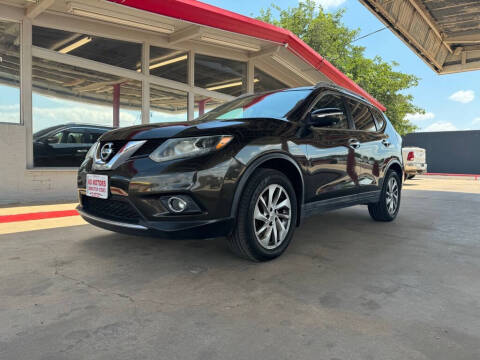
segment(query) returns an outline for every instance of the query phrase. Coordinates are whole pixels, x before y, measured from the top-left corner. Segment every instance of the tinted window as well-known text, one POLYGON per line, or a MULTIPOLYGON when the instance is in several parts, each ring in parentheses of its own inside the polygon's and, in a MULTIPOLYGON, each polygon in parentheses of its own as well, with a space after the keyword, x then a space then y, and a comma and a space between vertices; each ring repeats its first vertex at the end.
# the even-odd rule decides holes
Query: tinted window
POLYGON ((372 114, 367 106, 359 102, 349 99, 347 101, 350 107, 351 113, 355 126, 356 130, 371 131, 376 131, 376 127, 373 118, 372 114))
POLYGON ((373 113, 377 123, 377 126, 378 130, 382 130, 385 124, 385 119, 383 115, 377 111, 373 111, 373 113))
POLYGON ((72 144, 76 144, 91 143, 90 135, 87 133, 82 129, 75 129, 66 133, 68 133, 66 140, 66 142, 72 144))
POLYGON ((246 92, 246 80, 247 64, 243 62, 198 54, 195 54, 195 85, 200 87, 234 96, 238 96, 246 92))
POLYGON ((64 133, 65 132, 61 131, 50 137, 47 140, 49 144, 55 144, 62 143, 62 142, 64 138, 64 133))
POLYGON ((254 82, 254 92, 256 93, 268 91, 278 90, 288 88, 288 86, 271 76, 255 67, 254 82))
POLYGON ((311 90, 289 90, 287 91, 281 91, 260 95, 255 95, 243 97, 233 100, 212 110, 199 118, 199 120, 230 119, 257 118, 284 118, 295 108, 297 104, 301 102, 310 94, 311 90))
POLYGON ((134 43, 95 36, 36 26, 33 26, 32 43, 34 45, 61 53, 72 55, 132 70, 141 69, 141 53, 142 45, 138 43, 134 43))
POLYGON ((149 63, 150 74, 153 75, 184 83, 187 83, 188 61, 188 57, 187 53, 175 50, 151 46, 150 49, 150 65, 149 63))
POLYGON ((316 103, 312 110, 313 111, 317 110, 330 108, 331 109, 339 109, 344 113, 335 117, 338 117, 338 122, 329 126, 321 126, 325 128, 348 129, 348 123, 345 109, 343 100, 340 96, 332 94, 328 94, 323 96, 322 96, 320 100, 316 103))

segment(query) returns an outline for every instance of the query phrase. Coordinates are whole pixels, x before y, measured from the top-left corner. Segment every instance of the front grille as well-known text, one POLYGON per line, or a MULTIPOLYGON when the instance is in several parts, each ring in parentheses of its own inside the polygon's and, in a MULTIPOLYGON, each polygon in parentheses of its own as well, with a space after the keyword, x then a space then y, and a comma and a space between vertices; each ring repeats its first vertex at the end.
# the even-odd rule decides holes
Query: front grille
POLYGON ((128 141, 124 140, 118 140, 116 141, 102 141, 99 146, 98 151, 98 157, 100 157, 101 150, 103 146, 107 143, 111 143, 113 144, 112 149, 113 151, 109 158, 108 157, 107 161, 114 157, 122 147, 128 143, 128 141))
POLYGON ((115 200, 105 199, 101 199, 84 196, 82 198, 82 205, 85 211, 92 215, 111 220, 130 223, 138 223, 140 219, 140 216, 136 210, 127 202, 115 200))

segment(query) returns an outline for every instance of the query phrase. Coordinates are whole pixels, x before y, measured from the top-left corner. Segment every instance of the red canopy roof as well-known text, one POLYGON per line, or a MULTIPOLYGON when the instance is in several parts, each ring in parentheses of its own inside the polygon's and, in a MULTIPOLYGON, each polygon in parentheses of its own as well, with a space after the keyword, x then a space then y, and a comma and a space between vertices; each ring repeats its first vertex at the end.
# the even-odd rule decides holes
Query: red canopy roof
POLYGON ((290 31, 223 9, 194 0, 108 0, 116 3, 174 18, 231 32, 288 45, 288 49, 320 71, 336 84, 346 88, 366 98, 381 110, 386 111, 385 107, 339 70, 290 31))

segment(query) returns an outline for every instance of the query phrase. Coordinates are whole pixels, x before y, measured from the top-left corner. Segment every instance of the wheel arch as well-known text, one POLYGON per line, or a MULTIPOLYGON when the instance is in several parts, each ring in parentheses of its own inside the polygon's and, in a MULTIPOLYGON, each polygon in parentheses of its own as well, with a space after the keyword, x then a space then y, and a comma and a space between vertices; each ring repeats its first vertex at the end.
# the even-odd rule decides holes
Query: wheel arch
POLYGON ((236 187, 231 212, 232 217, 236 217, 241 196, 242 193, 249 179, 256 169, 261 168, 265 168, 277 170, 281 172, 289 178, 295 191, 297 199, 297 219, 296 221, 297 227, 300 223, 301 216, 303 201, 304 203, 304 181, 303 174, 299 165, 294 159, 285 153, 275 152, 262 155, 250 162, 241 176, 239 181, 236 187))
POLYGON ((390 169, 394 171, 398 174, 401 183, 403 180, 404 173, 403 168, 401 164, 397 159, 392 159, 387 166, 385 172, 385 176, 390 169))

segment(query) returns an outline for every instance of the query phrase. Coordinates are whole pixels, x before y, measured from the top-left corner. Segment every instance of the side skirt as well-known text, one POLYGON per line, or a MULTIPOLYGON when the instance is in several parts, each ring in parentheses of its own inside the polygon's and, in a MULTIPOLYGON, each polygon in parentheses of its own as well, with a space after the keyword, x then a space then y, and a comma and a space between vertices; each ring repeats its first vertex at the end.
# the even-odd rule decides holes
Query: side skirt
POLYGON ((310 216, 324 212, 352 206, 357 205, 372 203, 376 203, 380 200, 381 190, 377 190, 379 191, 374 191, 339 197, 330 199, 322 200, 302 205, 302 219, 310 216))

